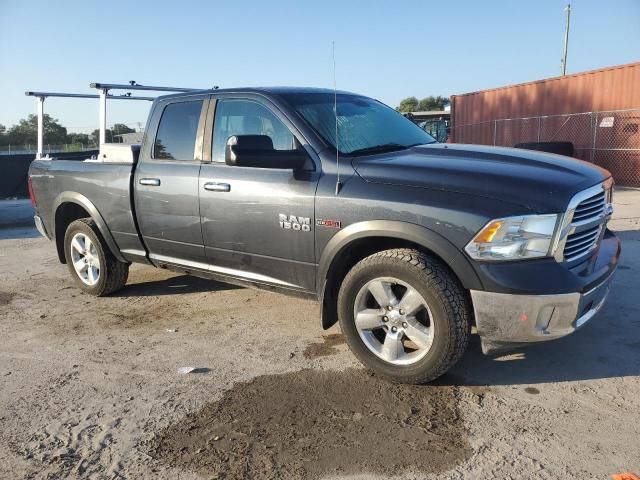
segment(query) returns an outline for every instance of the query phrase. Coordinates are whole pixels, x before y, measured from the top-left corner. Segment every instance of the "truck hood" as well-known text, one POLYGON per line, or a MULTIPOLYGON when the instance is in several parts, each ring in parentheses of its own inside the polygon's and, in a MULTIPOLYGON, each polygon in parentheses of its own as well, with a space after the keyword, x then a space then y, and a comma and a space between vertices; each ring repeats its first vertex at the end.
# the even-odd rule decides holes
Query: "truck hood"
POLYGON ((521 206, 538 213, 557 213, 565 211, 569 201, 573 195, 610 177, 609 172, 592 164, 569 157, 535 151, 511 148, 456 144, 435 144, 419 146, 403 151, 356 158, 352 161, 354 169, 366 182, 389 184, 455 192, 485 197, 521 206))

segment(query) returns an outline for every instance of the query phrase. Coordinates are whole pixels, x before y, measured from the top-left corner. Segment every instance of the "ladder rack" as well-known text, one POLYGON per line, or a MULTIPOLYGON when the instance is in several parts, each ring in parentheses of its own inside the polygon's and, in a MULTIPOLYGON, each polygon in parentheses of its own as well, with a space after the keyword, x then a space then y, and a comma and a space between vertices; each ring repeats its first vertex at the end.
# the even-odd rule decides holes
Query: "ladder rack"
POLYGON ((108 95, 110 90, 125 90, 144 91, 179 92, 184 92, 193 91, 198 89, 179 87, 151 86, 141 85, 134 81, 131 81, 127 84, 111 84, 96 82, 90 83, 90 87, 99 90, 99 118, 100 144, 106 143, 106 102, 107 98, 112 98, 108 95))
POLYGON ((37 151, 36 158, 41 159, 43 152, 44 110, 44 101, 48 98, 69 98, 92 99, 99 99, 99 145, 106 144, 106 106, 107 100, 130 100, 153 101, 156 97, 138 96, 132 96, 129 92, 124 94, 118 95, 109 94, 110 90, 116 90, 170 92, 187 92, 201 89, 178 87, 155 86, 139 85, 134 81, 130 81, 129 84, 110 84, 94 82, 90 83, 90 87, 99 90, 99 94, 88 94, 34 91, 26 91, 24 95, 35 97, 37 102, 37 151))

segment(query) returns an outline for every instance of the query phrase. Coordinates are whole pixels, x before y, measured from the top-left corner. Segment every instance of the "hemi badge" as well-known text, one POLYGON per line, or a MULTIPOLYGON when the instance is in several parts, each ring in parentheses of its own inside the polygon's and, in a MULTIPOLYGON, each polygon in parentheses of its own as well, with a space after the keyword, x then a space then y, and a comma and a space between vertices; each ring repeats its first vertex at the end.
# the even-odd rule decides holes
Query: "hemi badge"
POLYGON ((317 226, 321 226, 333 228, 341 228, 341 222, 336 220, 326 220, 318 219, 317 218, 316 223, 317 226))

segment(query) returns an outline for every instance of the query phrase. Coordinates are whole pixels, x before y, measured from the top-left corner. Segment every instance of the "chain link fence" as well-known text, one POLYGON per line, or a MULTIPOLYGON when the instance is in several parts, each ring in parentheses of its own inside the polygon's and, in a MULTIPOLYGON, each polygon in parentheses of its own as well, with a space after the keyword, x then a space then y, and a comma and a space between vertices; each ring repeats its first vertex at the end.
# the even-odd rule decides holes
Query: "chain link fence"
MULTIPOLYGON (((98 149, 96 144, 69 143, 70 144, 58 144, 60 145, 46 144, 43 147, 43 153, 53 153, 76 152, 98 149)), ((32 153, 35 154, 37 150, 37 146, 34 144, 27 144, 23 145, 10 145, 0 146, 0 155, 11 155, 32 153)))
POLYGON ((612 172, 617 184, 640 187, 640 108, 638 109, 575 113, 570 114, 494 120, 474 124, 460 125, 452 125, 454 143, 470 143, 512 147, 520 143, 541 142, 569 142, 573 144, 574 156, 601 166, 612 172))

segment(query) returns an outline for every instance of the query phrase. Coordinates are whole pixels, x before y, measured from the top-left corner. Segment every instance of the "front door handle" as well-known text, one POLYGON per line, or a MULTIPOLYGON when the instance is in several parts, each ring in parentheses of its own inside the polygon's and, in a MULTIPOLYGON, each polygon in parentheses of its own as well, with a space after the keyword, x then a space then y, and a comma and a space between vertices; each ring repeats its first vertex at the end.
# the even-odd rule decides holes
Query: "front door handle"
POLYGON ((208 191, 227 192, 231 191, 230 190, 230 184, 224 183, 210 182, 208 182, 204 184, 204 189, 208 191))
POLYGON ((142 178, 138 181, 141 185, 150 186, 160 186, 161 182, 160 179, 156 178, 142 178))

